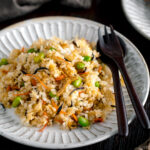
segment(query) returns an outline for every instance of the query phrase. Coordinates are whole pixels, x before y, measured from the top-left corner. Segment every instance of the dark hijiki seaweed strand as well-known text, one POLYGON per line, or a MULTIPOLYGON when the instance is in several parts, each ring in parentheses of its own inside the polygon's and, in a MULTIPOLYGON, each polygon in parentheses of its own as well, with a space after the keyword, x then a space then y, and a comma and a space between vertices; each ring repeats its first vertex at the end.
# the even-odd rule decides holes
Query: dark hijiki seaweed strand
POLYGON ((63 104, 61 104, 57 110, 56 115, 58 115, 62 108, 63 104))
POLYGON ((35 74, 40 70, 48 70, 48 68, 44 67, 39 67, 41 68, 37 68, 34 72, 33 74, 35 74))
POLYGON ((69 95, 70 95, 77 90, 84 89, 84 87, 79 87, 81 88, 77 88, 71 91, 69 95))
POLYGON ((23 70, 20 71, 24 74, 28 74, 23 70))

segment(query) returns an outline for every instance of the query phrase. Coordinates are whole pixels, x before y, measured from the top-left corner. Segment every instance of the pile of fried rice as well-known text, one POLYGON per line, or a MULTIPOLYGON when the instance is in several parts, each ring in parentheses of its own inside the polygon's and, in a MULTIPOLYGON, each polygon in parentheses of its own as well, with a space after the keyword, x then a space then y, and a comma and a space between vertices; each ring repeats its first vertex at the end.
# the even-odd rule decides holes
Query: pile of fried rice
POLYGON ((42 127, 41 131, 47 126, 51 126, 56 123, 60 125, 62 129, 70 129, 77 128, 79 126, 78 118, 81 116, 85 118, 89 121, 90 125, 96 122, 103 122, 112 110, 115 103, 114 99, 112 75, 109 69, 100 59, 100 55, 93 44, 84 39, 80 39, 76 38, 72 40, 64 40, 54 37, 49 40, 40 39, 36 41, 28 48, 17 49, 13 50, 8 58, 7 57, 8 64, 0 66, 0 102, 7 108, 11 108, 15 98, 19 96, 21 99, 19 105, 14 108, 24 125, 31 126, 42 127), (80 62, 84 63, 85 66, 83 70, 78 70, 75 65, 80 62), (78 88, 77 88, 71 83, 80 78, 82 82, 78 88), (34 59, 42 52, 44 55, 40 61, 34 59), (89 61, 84 61, 85 56, 91 57, 89 61), (99 82, 99 86, 96 86, 95 82, 99 82), (51 92, 52 96, 49 93, 51 92))

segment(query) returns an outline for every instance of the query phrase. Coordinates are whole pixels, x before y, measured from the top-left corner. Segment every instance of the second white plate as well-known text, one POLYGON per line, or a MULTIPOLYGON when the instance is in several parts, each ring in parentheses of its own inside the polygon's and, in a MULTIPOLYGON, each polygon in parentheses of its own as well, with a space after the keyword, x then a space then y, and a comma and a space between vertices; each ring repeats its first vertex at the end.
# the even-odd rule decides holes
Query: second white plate
POLYGON ((125 14, 128 20, 136 30, 140 33, 145 37, 150 40, 150 2, 146 2, 145 0, 122 0, 122 6, 125 14))

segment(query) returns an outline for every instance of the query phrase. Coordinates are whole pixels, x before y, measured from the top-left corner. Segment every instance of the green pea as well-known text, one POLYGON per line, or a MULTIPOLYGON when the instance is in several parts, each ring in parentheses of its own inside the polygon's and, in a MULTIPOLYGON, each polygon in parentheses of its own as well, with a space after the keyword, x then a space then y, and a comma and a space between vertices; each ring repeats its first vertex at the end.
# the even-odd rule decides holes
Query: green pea
POLYGON ((27 51, 29 53, 31 53, 36 52, 34 48, 32 48, 27 51))
POLYGON ((39 56, 35 56, 34 58, 34 62, 37 63, 41 62, 41 60, 39 56))
POLYGON ((87 62, 90 61, 91 61, 91 57, 89 56, 84 56, 84 59, 83 60, 87 62))
POLYGON ((85 64, 81 62, 79 62, 76 64, 76 68, 79 70, 84 69, 85 68, 85 64))
POLYGON ((42 52, 41 52, 37 55, 41 58, 39 59, 43 59, 45 56, 46 55, 42 52))
POLYGON ((97 80, 95 83, 95 87, 96 87, 100 88, 100 84, 97 80))
POLYGON ((13 100, 12 107, 14 107, 14 108, 20 105, 21 98, 22 97, 18 96, 13 100))
POLYGON ((56 95, 51 92, 49 92, 49 96, 52 97, 56 97, 56 95))
POLYGON ((8 60, 6 58, 2 58, 0 62, 0 66, 5 65, 9 64, 8 63, 8 60))
POLYGON ((72 82, 72 85, 77 88, 80 87, 81 83, 82 83, 82 79, 80 78, 72 82))
POLYGON ((78 119, 78 123, 83 127, 86 127, 90 125, 89 121, 87 121, 89 120, 84 117, 80 116, 78 119))
POLYGON ((51 46, 49 50, 54 51, 52 50, 56 50, 56 49, 52 47, 51 46))

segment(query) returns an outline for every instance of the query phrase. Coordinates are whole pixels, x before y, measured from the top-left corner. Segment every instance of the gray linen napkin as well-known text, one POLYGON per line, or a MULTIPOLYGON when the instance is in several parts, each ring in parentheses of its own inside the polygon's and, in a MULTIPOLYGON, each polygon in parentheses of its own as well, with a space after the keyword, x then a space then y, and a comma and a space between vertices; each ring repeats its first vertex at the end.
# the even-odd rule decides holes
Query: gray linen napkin
MULTIPOLYGON (((35 10, 35 9, 39 8, 42 4, 52 1, 53 0, 0 0, 0 11, 1 9, 0 18, 0 22, 3 21, 13 18, 18 17, 16 16, 21 16, 35 10)), ((61 0, 56 2, 61 3, 62 3, 62 4, 71 6, 72 7, 76 7, 89 8, 91 6, 92 0, 61 0)))

